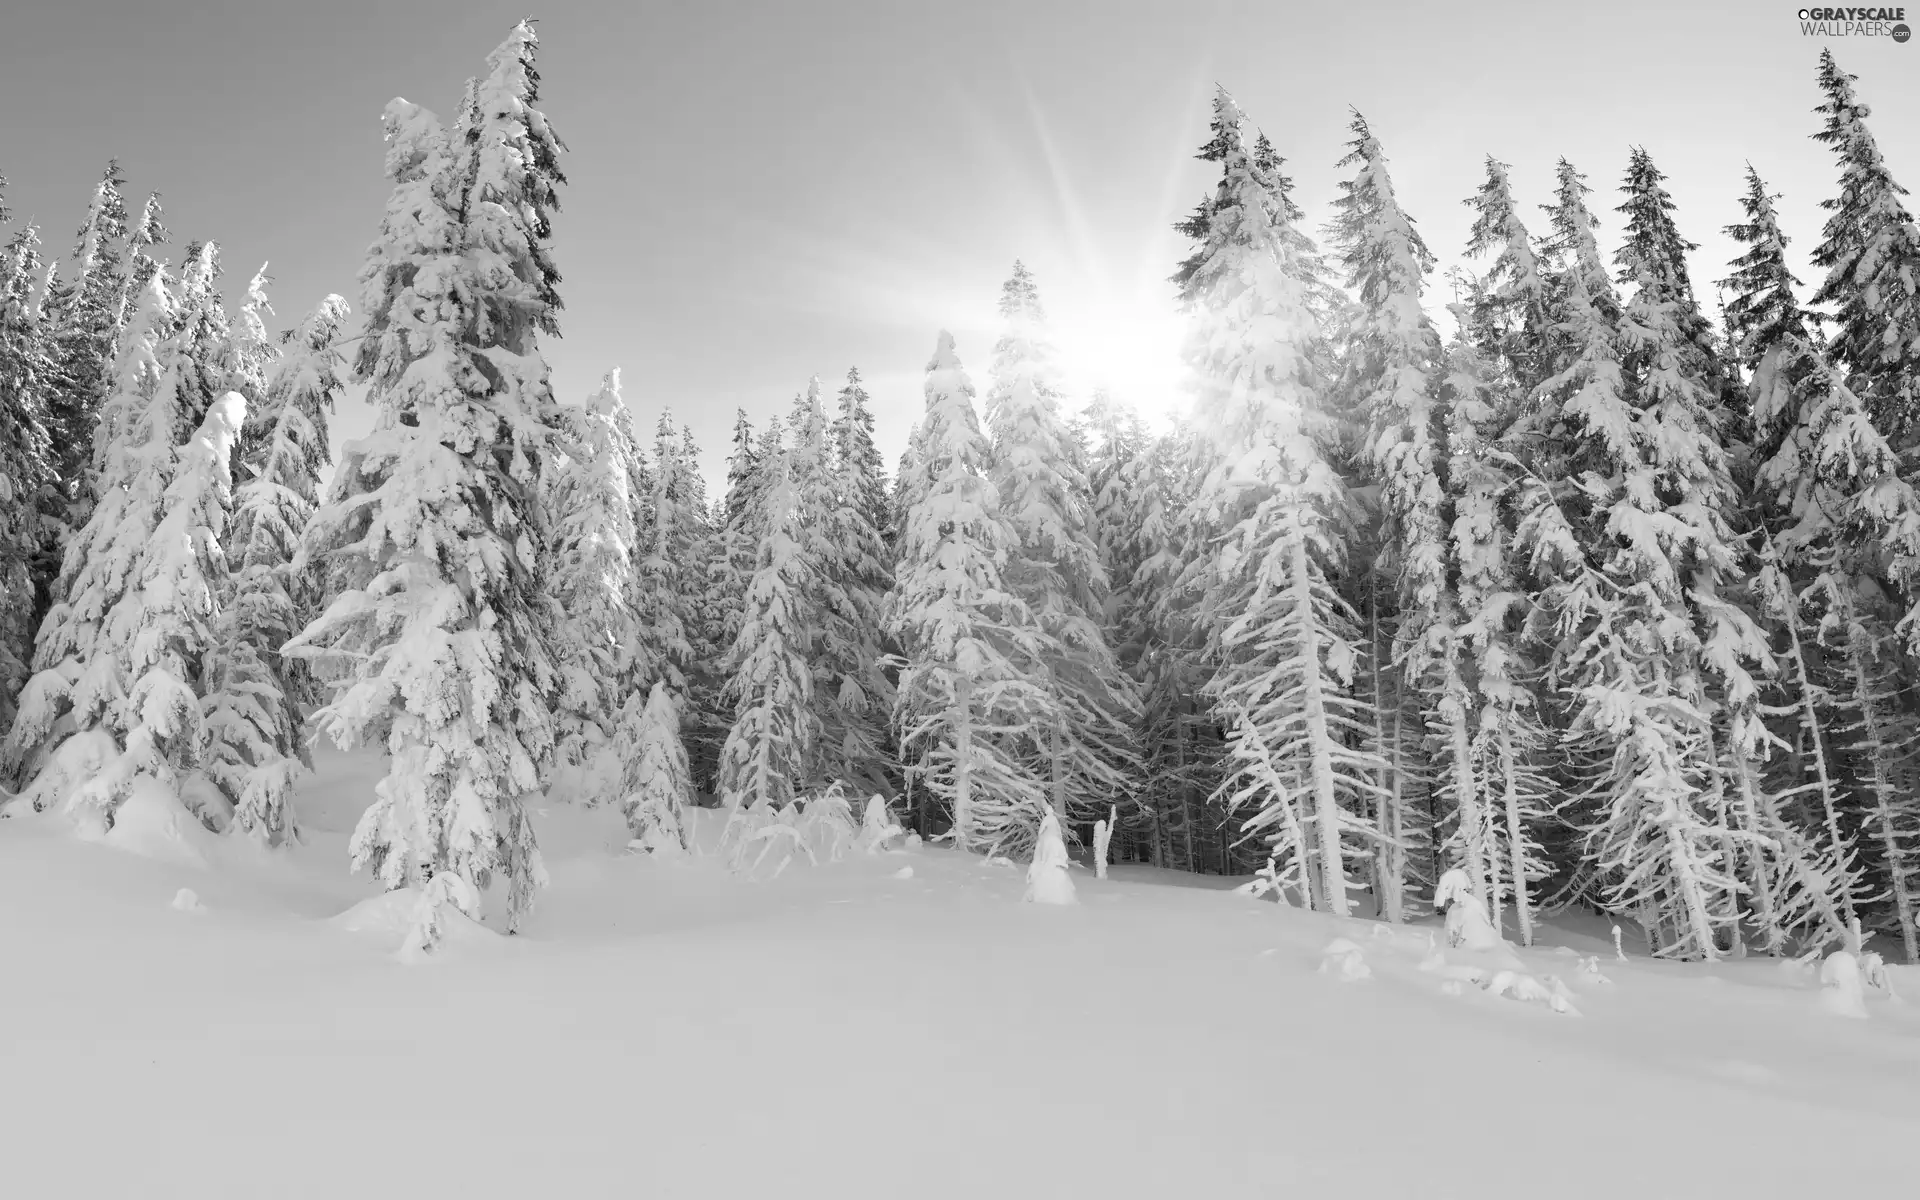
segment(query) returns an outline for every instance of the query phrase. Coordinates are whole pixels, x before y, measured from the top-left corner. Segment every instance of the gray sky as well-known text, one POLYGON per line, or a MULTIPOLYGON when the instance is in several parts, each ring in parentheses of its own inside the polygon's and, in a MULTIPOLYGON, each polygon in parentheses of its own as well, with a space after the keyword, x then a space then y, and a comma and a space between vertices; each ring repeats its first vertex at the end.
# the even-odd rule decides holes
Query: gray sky
MULTIPOLYGON (((999 285, 1018 256, 1034 270, 1079 384, 1105 382, 1150 410, 1176 404, 1178 327, 1165 280, 1184 250, 1171 228, 1211 182, 1192 153, 1204 139, 1212 84, 1223 82, 1284 154, 1316 228, 1333 197, 1350 104, 1361 108, 1386 147, 1400 195, 1444 265, 1459 258, 1486 153, 1508 162, 1527 205, 1548 200, 1553 160, 1564 155, 1589 174, 1609 253, 1620 223, 1612 212, 1630 144, 1644 144, 1669 177, 1682 231, 1701 244, 1694 275, 1709 302, 1732 248, 1718 230, 1736 218, 1747 158, 1778 191, 1802 276, 1835 175, 1829 152, 1812 142, 1815 56, 1828 43, 1859 84, 1896 177, 1920 187, 1920 39, 1803 37, 1793 3, 1462 4, 976 0, 970 3, 550 1, 539 6, 545 109, 571 150, 557 236, 566 337, 547 348, 558 392, 576 398, 616 364, 644 429, 664 403, 692 425, 716 472, 736 405, 763 420, 819 372, 831 388, 857 363, 876 396, 882 445, 892 459, 919 407, 921 374, 941 325, 954 329, 966 365, 983 375, 999 285)), ((332 0, 325 4, 219 0, 29 0, 9 10, 0 47, 0 163, 16 213, 37 218, 51 247, 65 253, 105 159, 119 156, 134 200, 160 190, 177 240, 218 239, 235 294, 260 261, 271 260, 279 322, 290 324, 330 290, 358 305, 354 276, 385 204, 379 112, 397 94, 451 116, 463 84, 519 17, 527 0, 332 0)), ((357 401, 338 422, 350 434, 369 422, 357 401)))

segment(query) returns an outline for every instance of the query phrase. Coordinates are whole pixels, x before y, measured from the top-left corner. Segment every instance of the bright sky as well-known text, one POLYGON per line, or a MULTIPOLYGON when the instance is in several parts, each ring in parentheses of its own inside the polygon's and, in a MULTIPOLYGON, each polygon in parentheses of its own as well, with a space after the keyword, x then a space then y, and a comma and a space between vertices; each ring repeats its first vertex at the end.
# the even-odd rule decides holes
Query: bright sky
MULTIPOLYGON (((1719 228, 1736 219, 1747 158, 1778 191, 1802 276, 1836 172, 1815 132, 1815 57, 1824 43, 1856 74, 1896 177, 1920 187, 1920 40, 1803 37, 1793 3, 1276 3, 1271 0, 971 0, 967 3, 552 0, 539 6, 545 109, 572 150, 557 237, 566 337, 547 348, 561 396, 583 396, 615 364, 644 429, 665 404, 693 427, 717 475, 736 406, 762 421, 818 373, 831 388, 857 363, 875 393, 882 445, 891 460, 919 409, 922 372, 940 326, 951 327, 978 382, 990 353, 998 288, 1017 256, 1033 269, 1081 387, 1101 381, 1150 410, 1176 404, 1178 329, 1165 280, 1184 251, 1172 229, 1211 181, 1192 153, 1204 139, 1212 84, 1225 83, 1285 156, 1316 228, 1334 194, 1350 104, 1361 108, 1387 149, 1400 197, 1445 265, 1459 257, 1486 153, 1511 163, 1523 202, 1548 200, 1554 159, 1564 154, 1589 175, 1609 252, 1618 229, 1616 189, 1632 144, 1644 144, 1669 177, 1682 231, 1701 244, 1694 275, 1709 304, 1732 250, 1719 228)), ((0 163, 16 213, 40 219, 51 247, 67 251, 104 160, 118 155, 135 199, 159 189, 176 237, 221 241, 232 294, 268 259, 281 321, 290 324, 330 290, 358 305, 354 276, 383 211, 379 112, 398 93, 446 115, 528 0, 346 0, 300 5, 233 0, 65 0, 12 7, 0 40, 0 163)), ((356 401, 338 422, 349 436, 370 424, 356 401)))

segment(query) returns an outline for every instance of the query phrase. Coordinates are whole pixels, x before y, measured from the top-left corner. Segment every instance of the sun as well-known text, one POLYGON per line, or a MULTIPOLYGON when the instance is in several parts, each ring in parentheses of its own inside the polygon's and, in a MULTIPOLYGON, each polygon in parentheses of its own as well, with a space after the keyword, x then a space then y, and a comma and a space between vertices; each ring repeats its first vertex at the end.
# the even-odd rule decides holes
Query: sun
POLYGON ((1185 412, 1187 406, 1186 371, 1180 354, 1186 333, 1186 320, 1164 299, 1146 300, 1111 295, 1086 297, 1063 297, 1060 303, 1050 306, 1053 339, 1066 386, 1077 399, 1084 400, 1102 388, 1114 399, 1133 407, 1154 424, 1163 425, 1185 412))

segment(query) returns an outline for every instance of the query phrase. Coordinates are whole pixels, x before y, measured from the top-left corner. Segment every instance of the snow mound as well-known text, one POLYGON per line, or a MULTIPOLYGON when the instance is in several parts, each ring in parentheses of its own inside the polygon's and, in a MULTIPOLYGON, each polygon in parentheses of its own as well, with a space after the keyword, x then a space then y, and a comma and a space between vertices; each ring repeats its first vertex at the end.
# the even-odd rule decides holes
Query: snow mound
POLYGON ((161 861, 204 869, 219 852, 220 838, 208 830, 165 782, 151 777, 136 777, 131 784, 125 800, 113 811, 112 826, 98 839, 117 849, 161 861))
POLYGON ((891 878, 904 880, 913 878, 914 874, 914 870, 912 866, 904 866, 892 874, 891 878))
POLYGON ((180 888, 170 904, 173 909, 184 913, 201 914, 207 911, 195 892, 190 889, 180 888))
MULTIPOLYGON (((392 939, 400 945, 397 957, 404 962, 419 962, 426 956, 419 943, 428 900, 414 888, 399 888, 362 901, 327 921, 332 927, 350 934, 376 935, 392 939)), ((463 946, 497 946, 503 942, 501 935, 468 917, 452 904, 442 901, 437 912, 442 949, 463 946)))
POLYGON ((1373 975, 1360 946, 1347 938, 1336 938, 1323 948, 1319 971, 1324 974, 1330 974, 1344 982, 1355 982, 1369 978, 1373 975))

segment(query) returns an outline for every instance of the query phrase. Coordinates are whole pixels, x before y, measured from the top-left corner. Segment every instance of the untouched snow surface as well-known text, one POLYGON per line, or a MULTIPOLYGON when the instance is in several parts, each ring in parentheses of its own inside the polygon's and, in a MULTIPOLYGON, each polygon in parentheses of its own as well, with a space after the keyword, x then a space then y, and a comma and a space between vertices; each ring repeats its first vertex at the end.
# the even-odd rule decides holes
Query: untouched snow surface
MULTIPOLYGON (((1230 883, 1117 866, 1105 882, 1076 867, 1077 907, 1022 904, 1023 871, 929 846, 792 868, 767 883, 731 878, 710 857, 676 865, 627 854, 619 812, 549 806, 539 826, 553 880, 521 937, 492 936, 478 925, 419 967, 397 962, 394 920, 383 918, 371 885, 346 875, 344 841, 382 768, 377 759, 324 752, 298 803, 308 843, 282 856, 194 838, 190 855, 157 850, 158 820, 133 847, 86 841, 49 816, 0 821, 0 1193, 23 1197, 708 1197, 1778 1197, 1908 1192, 1905 1144, 1920 1124, 1920 1005, 1867 996, 1867 1021, 1826 1012, 1817 973, 1758 959, 1707 967, 1615 960, 1605 925, 1548 928, 1541 950, 1450 951, 1437 921, 1399 929, 1300 913, 1225 890, 1230 883)), ((1894 987, 1920 1002, 1920 972, 1895 967, 1894 987)))

